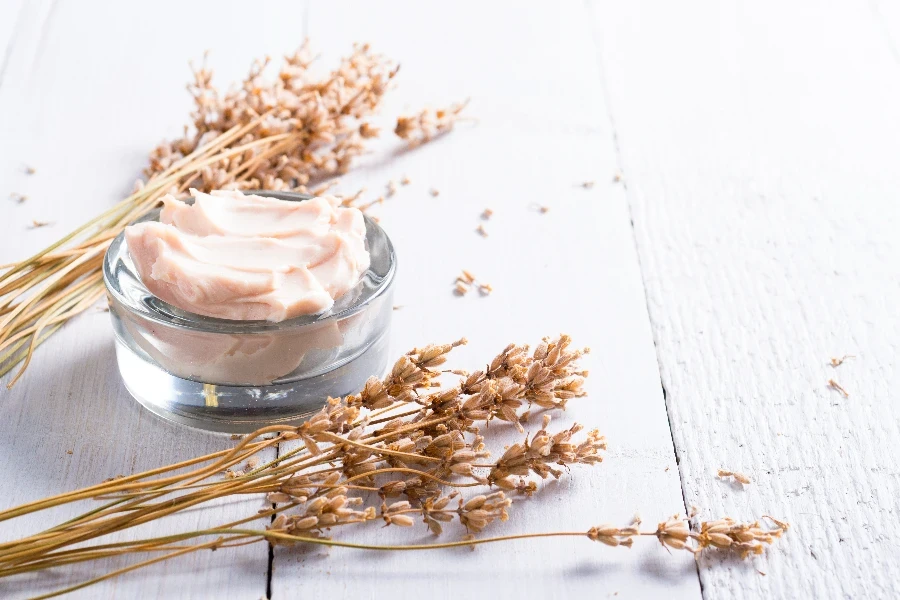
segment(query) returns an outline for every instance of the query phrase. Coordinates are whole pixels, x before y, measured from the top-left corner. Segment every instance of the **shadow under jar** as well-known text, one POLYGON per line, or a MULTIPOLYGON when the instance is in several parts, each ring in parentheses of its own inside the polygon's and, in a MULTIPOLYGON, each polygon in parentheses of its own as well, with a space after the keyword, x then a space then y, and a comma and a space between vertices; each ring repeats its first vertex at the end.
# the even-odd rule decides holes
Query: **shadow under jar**
MULTIPOLYGON (((376 223, 366 216, 366 247, 372 262, 354 289, 339 297, 328 311, 277 322, 224 320, 186 312, 155 297, 142 283, 129 254, 123 233, 116 236, 104 257, 103 271, 116 341, 116 355, 121 375, 130 394, 152 412, 169 420, 202 429, 231 433, 247 433, 267 424, 299 422, 321 408, 329 395, 335 397, 358 392, 370 376, 380 376, 386 369, 396 258, 390 239, 376 223)), ((286 192, 252 191, 246 193, 292 201, 305 201, 310 196, 286 192)), ((140 220, 159 220, 159 209, 140 220)))

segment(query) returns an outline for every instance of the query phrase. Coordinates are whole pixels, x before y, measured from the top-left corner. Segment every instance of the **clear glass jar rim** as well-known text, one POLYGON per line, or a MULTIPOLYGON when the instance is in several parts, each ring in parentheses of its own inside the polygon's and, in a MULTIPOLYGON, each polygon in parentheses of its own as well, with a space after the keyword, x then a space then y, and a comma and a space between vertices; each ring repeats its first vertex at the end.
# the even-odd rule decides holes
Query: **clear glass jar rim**
MULTIPOLYGON (((197 314, 175 308, 178 315, 173 314, 167 317, 142 305, 135 305, 114 284, 113 261, 124 241, 124 231, 119 233, 113 240, 105 253, 103 263, 103 278, 108 293, 119 307, 152 322, 168 327, 215 333, 230 334, 271 333, 317 327, 330 321, 341 320, 364 310, 387 291, 393 283, 397 262, 394 247, 387 233, 370 217, 364 215, 367 241, 372 235, 384 241, 389 268, 383 275, 379 273, 380 281, 370 294, 335 312, 331 310, 315 315, 303 315, 280 322, 227 320, 197 314)), ((262 190, 245 190, 245 194, 276 198, 291 201, 305 201, 314 196, 293 192, 262 190)), ((155 209, 133 223, 157 219, 161 209, 155 209)), ((169 306, 154 295, 155 300, 169 306)))

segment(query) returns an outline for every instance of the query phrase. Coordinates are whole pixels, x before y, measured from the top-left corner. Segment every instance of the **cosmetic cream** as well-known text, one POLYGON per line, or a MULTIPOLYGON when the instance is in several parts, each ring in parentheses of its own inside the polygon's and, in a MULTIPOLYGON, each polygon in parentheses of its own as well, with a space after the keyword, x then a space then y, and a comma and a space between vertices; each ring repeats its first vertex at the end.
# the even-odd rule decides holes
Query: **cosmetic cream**
POLYGON ((192 205, 168 198, 162 210, 154 211, 112 242, 104 261, 104 274, 115 332, 118 364, 127 388, 140 403, 161 416, 196 427, 227 432, 247 432, 267 423, 296 421, 321 408, 327 397, 357 392, 369 376, 380 375, 385 367, 396 259, 390 240, 377 224, 355 211, 342 210, 333 200, 279 192, 255 192, 247 199, 230 192, 218 196, 198 195, 192 205))
POLYGON ((369 264, 369 255, 365 248, 366 228, 363 215, 357 208, 343 208, 335 197, 312 198, 303 202, 294 202, 233 191, 223 191, 210 195, 191 190, 194 202, 187 204, 167 195, 158 222, 144 222, 126 227, 125 239, 141 280, 154 295, 175 306, 196 314, 231 320, 266 320, 276 322, 329 309, 337 298, 354 288, 369 264))

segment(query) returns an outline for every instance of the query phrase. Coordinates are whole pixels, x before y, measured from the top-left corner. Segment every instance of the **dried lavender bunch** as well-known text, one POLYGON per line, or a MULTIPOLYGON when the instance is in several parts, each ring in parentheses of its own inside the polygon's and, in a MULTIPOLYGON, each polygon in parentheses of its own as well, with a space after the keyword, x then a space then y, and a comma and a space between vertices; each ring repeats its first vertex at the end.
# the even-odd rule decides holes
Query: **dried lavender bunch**
MULTIPOLYGON (((213 461, 207 466, 185 474, 158 479, 149 478, 174 467, 125 478, 0 513, 0 521, 72 501, 94 497, 112 498, 112 502, 73 521, 14 543, 0 544, 0 575, 54 562, 73 543, 85 543, 109 532, 122 530, 219 497, 237 494, 264 493, 280 505, 270 513, 279 514, 269 531, 285 535, 322 535, 324 529, 374 520, 378 514, 390 524, 408 525, 410 511, 420 511, 425 522, 443 522, 452 513, 474 533, 495 519, 505 519, 509 503, 502 491, 464 500, 452 512, 446 505, 456 497, 442 498, 443 487, 471 487, 487 483, 488 474, 499 465, 491 462, 478 426, 495 419, 513 421, 519 428, 529 415, 511 409, 539 403, 548 407, 562 407, 569 399, 582 395, 583 373, 576 364, 583 351, 571 349, 568 336, 545 340, 530 354, 528 347, 511 344, 493 360, 487 370, 468 374, 456 371, 460 380, 449 388, 432 391, 447 372, 440 368, 451 350, 467 341, 417 348, 402 356, 384 379, 371 378, 358 395, 329 399, 319 413, 299 426, 271 426, 242 441, 235 450, 199 458, 190 463, 213 461), (393 503, 378 512, 372 506, 359 510, 355 490, 378 491, 384 498, 405 494, 410 508, 393 503), (260 466, 250 462, 263 448, 294 440, 299 444, 282 452, 278 460, 260 466), (259 439, 270 432, 279 434, 274 439, 259 439)), ((561 475, 553 465, 594 464, 605 444, 596 434, 584 443, 593 450, 578 452, 558 450, 528 459, 530 471, 541 477, 561 475)))
MULTIPOLYGON (((569 399, 584 395, 582 389, 585 373, 577 368, 577 360, 586 351, 569 349, 571 341, 568 336, 545 340, 530 354, 526 346, 510 345, 491 362, 488 370, 465 375, 456 385, 425 395, 421 391, 435 386, 448 351, 465 341, 416 349, 399 359, 385 380, 370 379, 360 394, 333 400, 308 423, 283 436, 300 438, 306 451, 339 469, 345 479, 332 482, 331 486, 352 482, 376 489, 385 497, 406 496, 410 502, 420 503, 435 499, 441 492, 441 482, 461 479, 467 484, 492 484, 507 490, 536 488, 520 481, 514 483, 513 476, 561 477, 562 471, 553 465, 597 464, 601 459, 598 453, 606 447, 604 438, 593 431, 580 444, 572 445, 569 440, 581 429, 578 425, 553 435, 546 433, 549 417, 530 443, 514 445, 499 463, 491 462, 478 426, 495 419, 510 422, 521 430, 529 415, 516 410, 534 405, 561 409, 569 399), (360 410, 389 415, 380 419, 360 418, 360 410), (528 450, 514 460, 510 454, 522 446, 528 450), (334 446, 342 444, 341 452, 335 452, 334 446)), ((291 480, 277 491, 301 502, 310 499, 309 481, 291 480)))
POLYGON ((307 42, 286 57, 276 76, 268 77, 265 73, 271 61, 269 57, 254 62, 247 76, 237 88, 221 93, 213 84, 213 73, 204 63, 193 71, 194 81, 187 87, 194 99, 193 130, 179 139, 162 144, 153 151, 145 175, 151 177, 168 169, 171 165, 231 129, 259 121, 257 126, 232 143, 236 146, 275 136, 283 136, 270 146, 248 150, 205 166, 187 186, 207 191, 224 188, 308 191, 307 184, 348 170, 353 160, 364 151, 364 140, 378 135, 378 129, 366 120, 378 109, 398 68, 390 60, 372 52, 368 44, 355 44, 351 54, 342 60, 335 70, 323 77, 313 77, 310 68, 314 61, 307 42))
MULTIPOLYGON (((414 349, 399 359, 384 379, 371 378, 358 395, 329 399, 321 411, 300 426, 275 425, 258 430, 231 449, 0 512, 1 521, 81 500, 103 499, 108 502, 74 519, 20 540, 0 543, 0 577, 130 553, 156 552, 160 555, 58 592, 63 593, 152 563, 200 550, 267 541, 279 545, 309 543, 379 550, 434 549, 533 537, 578 536, 612 545, 631 545, 633 536, 655 536, 667 547, 701 551, 708 548, 736 550, 743 556, 761 552, 762 544, 771 543, 787 526, 777 520, 775 530, 726 520, 708 523, 695 533, 675 518, 665 522, 654 532, 602 526, 579 532, 557 532, 486 538, 472 537, 495 522, 509 519, 510 492, 531 495, 539 490, 535 478, 562 477, 562 466, 599 464, 606 442, 595 430, 579 438, 579 425, 551 433, 549 415, 544 413, 539 430, 492 461, 481 427, 494 419, 524 430, 533 410, 563 409, 571 399, 583 396, 584 373, 577 361, 588 350, 572 349, 568 335, 542 341, 534 350, 511 343, 482 370, 471 373, 441 369, 450 351, 466 340, 414 349), (239 493, 263 495, 276 506, 219 527, 150 539, 99 544, 98 538, 239 493), (389 546, 356 544, 331 538, 336 528, 376 523, 411 528, 420 520, 435 536, 443 532, 444 524, 456 520, 470 532, 463 540, 428 544, 389 546), (258 452, 282 443, 279 458, 262 465, 258 452), (378 492, 378 504, 367 504, 359 492, 378 492), (453 384, 439 388, 440 378, 451 373, 460 378, 453 384), (267 527, 247 527, 251 522, 273 517, 267 527), (458 490, 481 487, 481 491, 465 498, 458 490), (202 464, 185 474, 182 469, 202 464), (212 535, 213 541, 196 541, 212 535)), ((497 425, 483 431, 498 432, 497 425)))

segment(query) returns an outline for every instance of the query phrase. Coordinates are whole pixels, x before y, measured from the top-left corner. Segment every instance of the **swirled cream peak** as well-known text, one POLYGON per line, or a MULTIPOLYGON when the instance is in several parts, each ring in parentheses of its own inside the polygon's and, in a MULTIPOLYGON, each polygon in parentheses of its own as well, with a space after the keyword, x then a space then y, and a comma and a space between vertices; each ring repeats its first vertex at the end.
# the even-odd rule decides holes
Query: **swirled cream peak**
POLYGON ((160 222, 146 222, 126 227, 125 237, 138 274, 149 291, 168 303, 193 313, 225 319, 278 321, 328 310, 337 298, 354 288, 369 265, 370 258, 365 246, 365 222, 359 209, 341 207, 338 199, 326 196, 295 202, 242 194, 236 191, 219 191, 207 194, 190 190, 195 200, 191 206, 170 196, 165 197, 160 222))

